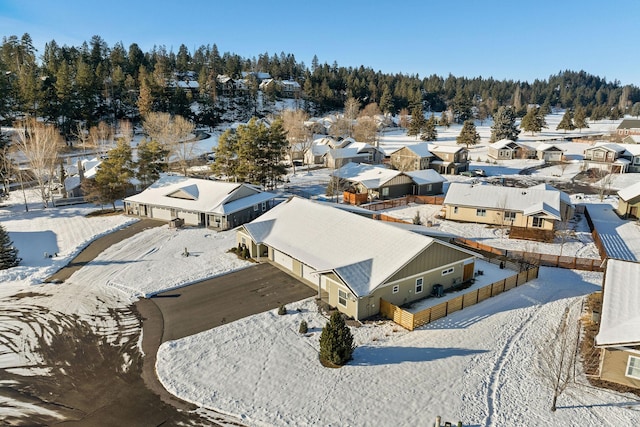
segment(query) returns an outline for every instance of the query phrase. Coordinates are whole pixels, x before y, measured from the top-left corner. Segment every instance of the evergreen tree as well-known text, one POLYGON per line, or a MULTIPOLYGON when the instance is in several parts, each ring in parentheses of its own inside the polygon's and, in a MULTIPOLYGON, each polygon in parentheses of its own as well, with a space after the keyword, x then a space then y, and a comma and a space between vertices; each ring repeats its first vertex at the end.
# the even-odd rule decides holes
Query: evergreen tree
POLYGON ((391 94, 387 85, 385 85, 383 89, 382 95, 380 99, 380 104, 379 106, 383 113, 391 113, 393 110, 393 102, 391 94))
POLYGON ((612 107, 608 115, 608 118, 613 121, 616 120, 617 120, 623 117, 623 114, 621 110, 617 107, 612 107))
POLYGON ((580 131, 584 128, 589 128, 587 121, 586 112, 583 106, 577 106, 575 110, 574 118, 574 122, 575 128, 579 129, 580 131))
POLYGON ((167 158, 169 151, 165 149, 155 140, 151 140, 149 141, 145 139, 137 147, 136 177, 142 184, 145 187, 159 179, 161 173, 168 170, 167 158))
POLYGON ((21 258, 18 257, 18 251, 13 245, 13 243, 4 227, 0 223, 0 270, 11 268, 20 264, 21 258))
POLYGON ((459 135, 456 140, 457 144, 465 144, 468 150, 470 145, 476 145, 480 140, 480 136, 477 131, 473 120, 468 118, 464 123, 461 131, 459 135))
POLYGON ((436 121, 434 115, 431 115, 429 119, 425 123, 422 130, 420 135, 420 139, 424 141, 433 141, 437 140, 437 136, 436 121))
POLYGON ((442 126, 448 129, 450 126, 449 120, 448 117, 448 113, 447 111, 443 111, 439 119, 438 124, 440 126, 442 126))
POLYGON ((424 114, 421 106, 419 105, 413 108, 411 115, 411 120, 408 125, 407 134, 409 136, 414 136, 418 137, 426 123, 426 119, 424 118, 424 114))
POLYGON ((636 118, 640 117, 640 102, 635 102, 632 106, 630 112, 631 115, 636 117, 636 118))
POLYGON ((323 329, 320 338, 320 360, 334 365, 341 366, 347 363, 352 357, 355 347, 353 343, 353 337, 349 328, 345 323, 341 313, 334 311, 329 320, 323 329))
POLYGON ((132 152, 130 144, 123 140, 119 140, 115 148, 108 151, 108 157, 99 166, 95 175, 95 185, 99 194, 99 199, 100 203, 111 203, 115 212, 116 209, 115 202, 125 197, 130 186, 130 180, 133 175, 132 164, 132 152))
POLYGON ((494 122, 491 128, 491 133, 490 142, 492 143, 504 139, 509 139, 513 141, 516 141, 520 132, 516 125, 516 116, 513 107, 509 106, 504 107, 499 107, 497 112, 493 118, 494 122))
POLYGON ((558 125, 557 124, 556 130, 562 130, 566 133, 567 130, 574 130, 575 126, 573 122, 573 114, 571 110, 567 109, 558 125))
POLYGON ((541 108, 537 107, 531 107, 521 121, 520 127, 525 131, 531 132, 531 136, 541 131, 542 129, 547 127, 546 121, 544 116, 541 112, 541 108))

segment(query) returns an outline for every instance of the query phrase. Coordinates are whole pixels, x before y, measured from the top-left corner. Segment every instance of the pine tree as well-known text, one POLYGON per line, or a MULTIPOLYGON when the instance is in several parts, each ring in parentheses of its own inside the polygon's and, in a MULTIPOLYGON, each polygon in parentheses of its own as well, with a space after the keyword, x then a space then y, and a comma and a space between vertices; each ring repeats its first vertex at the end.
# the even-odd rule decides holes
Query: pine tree
POLYGON ((565 132, 570 129, 570 131, 575 129, 575 126, 573 122, 573 114, 571 110, 567 109, 558 125, 557 124, 556 130, 564 130, 565 132))
POLYGON ((13 246, 13 242, 11 241, 9 236, 4 227, 0 223, 0 270, 2 270, 17 266, 21 260, 18 256, 18 250, 13 246))
POLYGON ((100 195, 100 203, 111 203, 114 211, 116 210, 115 201, 125 197, 130 186, 130 180, 133 175, 132 164, 132 152, 130 144, 124 140, 120 140, 115 148, 109 150, 108 157, 99 166, 95 176, 95 184, 100 195))
POLYGON ((447 111, 443 111, 438 122, 438 126, 442 126, 448 129, 450 126, 449 120, 448 117, 448 113, 447 111))
POLYGON ((490 142, 492 143, 504 139, 509 139, 513 141, 516 141, 520 132, 515 123, 516 117, 513 107, 509 106, 501 106, 493 117, 494 122, 491 128, 491 133, 490 142))
POLYGON ((589 128, 589 126, 587 122, 586 112, 584 108, 584 107, 580 106, 580 105, 576 107, 574 117, 574 122, 575 128, 578 128, 581 132, 581 129, 585 128, 589 128))
POLYGON ((411 120, 408 126, 407 135, 410 136, 418 136, 426 123, 426 119, 424 118, 424 114, 421 106, 417 106, 413 108, 411 115, 411 120))
POLYGON ((545 117, 541 112, 541 108, 537 107, 532 107, 527 111, 526 115, 522 118, 520 126, 524 131, 529 131, 532 135, 541 131, 542 129, 547 127, 545 117))
POLYGON ((476 130, 475 124, 472 119, 467 119, 464 123, 461 131, 459 135, 456 140, 457 144, 465 144, 468 150, 469 145, 476 145, 480 140, 480 136, 476 130))
POLYGON ((385 85, 383 89, 382 95, 380 99, 380 104, 379 106, 383 113, 391 113, 393 110, 393 102, 391 94, 387 85, 385 85))
POLYGON ((432 114, 429 119, 425 123, 423 127, 420 135, 420 139, 424 141, 433 141, 437 140, 437 136, 436 121, 435 117, 432 114))
POLYGON ((137 168, 136 173, 136 177, 142 184, 145 187, 156 181, 160 177, 160 173, 165 172, 168 170, 167 158, 169 151, 165 149, 155 140, 144 140, 138 145, 137 152, 138 159, 136 163, 137 168))
POLYGON ((329 321, 324 327, 320 337, 320 358, 321 362, 326 362, 334 365, 341 366, 345 364, 350 360, 355 349, 353 342, 353 337, 349 328, 345 323, 341 313, 336 311, 332 313, 329 321))

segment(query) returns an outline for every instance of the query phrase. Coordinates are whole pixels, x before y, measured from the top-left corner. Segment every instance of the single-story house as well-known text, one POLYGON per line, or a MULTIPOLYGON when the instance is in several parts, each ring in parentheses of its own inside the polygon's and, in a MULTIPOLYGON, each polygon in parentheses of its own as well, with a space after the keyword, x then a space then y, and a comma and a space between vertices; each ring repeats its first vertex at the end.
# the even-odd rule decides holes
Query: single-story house
POLYGON ((400 171, 411 171, 428 169, 430 165, 430 161, 435 157, 429 150, 429 143, 419 143, 405 146, 394 151, 390 155, 390 164, 396 169, 400 171))
MULTIPOLYGON (((76 173, 68 175, 65 179, 63 185, 64 185, 65 197, 70 198, 83 196, 82 187, 81 187, 83 179, 89 179, 94 177, 100 164, 103 161, 97 158, 92 159, 87 159, 79 161, 78 160, 76 173)), ((71 172, 68 169, 67 172, 71 172)))
POLYGON ((485 184, 450 183, 446 194, 441 213, 446 219, 467 222, 481 223, 537 230, 543 230, 552 231, 556 229, 557 224, 569 220, 573 217, 575 210, 567 194, 552 187, 547 184, 542 184, 528 188, 505 187, 485 184))
POLYGON ((480 255, 445 242, 396 227, 388 223, 371 219, 323 204, 296 197, 292 197, 257 219, 240 227, 237 233, 237 244, 246 246, 252 258, 265 258, 297 277, 318 292, 318 296, 347 315, 359 320, 379 314, 381 298, 395 305, 402 305, 429 296, 436 284, 450 289, 474 278, 475 261, 480 255))
POLYGON ((310 147, 307 150, 304 155, 304 163, 313 165, 316 164, 323 164, 325 156, 331 148, 330 144, 328 142, 331 138, 324 137, 314 140, 310 147))
POLYGON ((433 169, 442 174, 451 174, 455 175, 468 170, 469 168, 468 152, 467 148, 463 146, 441 145, 429 145, 429 151, 436 157, 430 163, 430 168, 433 169))
POLYGON ((602 304, 599 331, 595 339, 595 346, 602 349, 600 356, 599 377, 604 380, 640 389, 640 312, 637 308, 640 304, 640 283, 637 279, 640 275, 640 263, 613 259, 608 259, 603 285, 602 304))
POLYGON ((128 215, 151 218, 168 221, 179 218, 183 220, 185 225, 201 226, 221 230, 230 229, 252 220, 270 210, 275 204, 277 195, 263 191, 253 185, 201 179, 170 175, 163 175, 159 180, 140 193, 124 199, 125 211, 128 215))
POLYGON ((339 168, 350 162, 376 164, 381 162, 382 154, 378 149, 367 143, 353 141, 339 148, 330 149, 326 154, 324 160, 325 166, 331 168, 339 168))
POLYGON ((435 170, 431 169, 424 170, 408 171, 403 173, 410 177, 413 183, 411 192, 408 194, 415 195, 437 195, 443 193, 443 185, 447 180, 435 170))
POLYGON ((640 183, 637 183, 619 190, 617 194, 619 198, 616 211, 622 218, 640 218, 640 183))
POLYGON ((544 143, 540 143, 536 148, 536 157, 540 160, 547 162, 561 162, 563 159, 563 154, 565 149, 556 144, 544 143))
POLYGON ((616 130, 617 135, 621 136, 634 135, 640 135, 640 119, 635 119, 625 118, 619 125, 616 130))
POLYGON ((498 160, 506 160, 521 159, 536 158, 536 150, 533 148, 523 144, 521 144, 509 139, 503 139, 488 145, 488 157, 498 160))
POLYGON ((623 144, 640 144, 640 134, 636 135, 629 135, 623 138, 622 141, 623 144))

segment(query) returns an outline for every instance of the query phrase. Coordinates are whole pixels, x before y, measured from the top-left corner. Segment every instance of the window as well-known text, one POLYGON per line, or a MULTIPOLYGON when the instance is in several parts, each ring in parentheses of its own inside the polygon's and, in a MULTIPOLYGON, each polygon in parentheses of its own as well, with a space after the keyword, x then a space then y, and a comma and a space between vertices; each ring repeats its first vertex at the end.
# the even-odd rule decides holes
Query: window
POLYGON ((505 220, 513 222, 516 218, 516 212, 512 211, 506 211, 504 214, 504 216, 505 220))
POLYGON ((459 213, 458 212, 458 208, 459 207, 455 206, 453 212, 455 214, 459 213))
POLYGON ((267 206, 266 202, 262 202, 262 210, 263 212, 266 211, 266 206, 267 206))
POLYGON ((544 223, 544 219, 539 217, 535 217, 534 215, 532 222, 532 227, 542 227, 544 223))
POLYGON ((454 272, 454 268, 452 267, 451 267, 447 269, 442 271, 442 276, 450 274, 454 272))
POLYGON ((633 356, 629 356, 628 361, 626 373, 626 376, 638 379, 640 379, 640 357, 633 356))
POLYGON ((341 290, 339 290, 338 293, 338 303, 343 306, 346 306, 347 304, 347 294, 345 291, 341 290))
POLYGON ((476 216, 486 217, 486 209, 477 209, 476 212, 476 216))
POLYGON ((415 289, 415 293, 417 294, 422 292, 423 290, 423 278, 417 278, 416 280, 415 289))
POLYGON ((385 197, 389 196, 389 188, 387 187, 383 187, 382 190, 382 196, 385 197))
POLYGON ((258 205, 256 205, 258 204, 254 205, 254 211, 258 211, 258 205))
POLYGON ((395 294, 399 292, 399 285, 394 285, 392 290, 393 294, 395 294))

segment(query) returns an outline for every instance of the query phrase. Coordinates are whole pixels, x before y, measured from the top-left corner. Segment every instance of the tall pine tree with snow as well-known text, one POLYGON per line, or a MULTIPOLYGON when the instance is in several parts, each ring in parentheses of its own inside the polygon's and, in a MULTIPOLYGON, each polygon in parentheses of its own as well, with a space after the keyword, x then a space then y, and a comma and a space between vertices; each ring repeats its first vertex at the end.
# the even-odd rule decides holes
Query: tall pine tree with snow
POLYGON ((424 141, 433 141, 437 140, 436 120, 434 116, 435 115, 431 115, 429 119, 425 123, 423 127, 420 135, 420 139, 424 141))
POLYGON ((515 109, 510 106, 501 106, 493 117, 494 124, 491 127, 491 132, 490 143, 505 139, 516 141, 520 132, 516 125, 516 116, 515 109))
POLYGON ((558 125, 557 124, 556 130, 564 130, 565 134, 568 129, 570 131, 575 129, 576 128, 573 121, 573 114, 571 110, 567 109, 558 125))
POLYGON ((467 148, 471 145, 476 145, 480 140, 480 136, 477 131, 473 120, 468 118, 464 123, 461 131, 459 135, 456 140, 457 144, 465 144, 467 148))
POLYGON ((4 227, 0 224, 0 270, 2 270, 17 266, 21 260, 18 256, 18 250, 13 246, 13 242, 11 241, 7 232, 4 227))
POLYGON ((411 121, 409 123, 407 133, 408 136, 414 136, 418 137, 420 135, 421 131, 426 123, 426 119, 424 117, 424 113, 422 108, 419 104, 412 109, 411 117, 411 121))
POLYGON ((585 108, 579 105, 575 107, 574 120, 574 126, 581 131, 584 128, 589 128, 589 126, 587 122, 587 118, 585 108))
POLYGON ((330 319, 323 329, 320 338, 320 358, 321 362, 337 366, 341 366, 347 363, 352 357, 355 347, 353 343, 353 337, 349 328, 346 324, 340 312, 334 311, 331 316, 330 319))
POLYGON ((547 127, 546 121, 544 116, 541 112, 541 107, 531 107, 521 121, 520 127, 525 131, 531 132, 531 136, 541 131, 542 129, 547 127))

